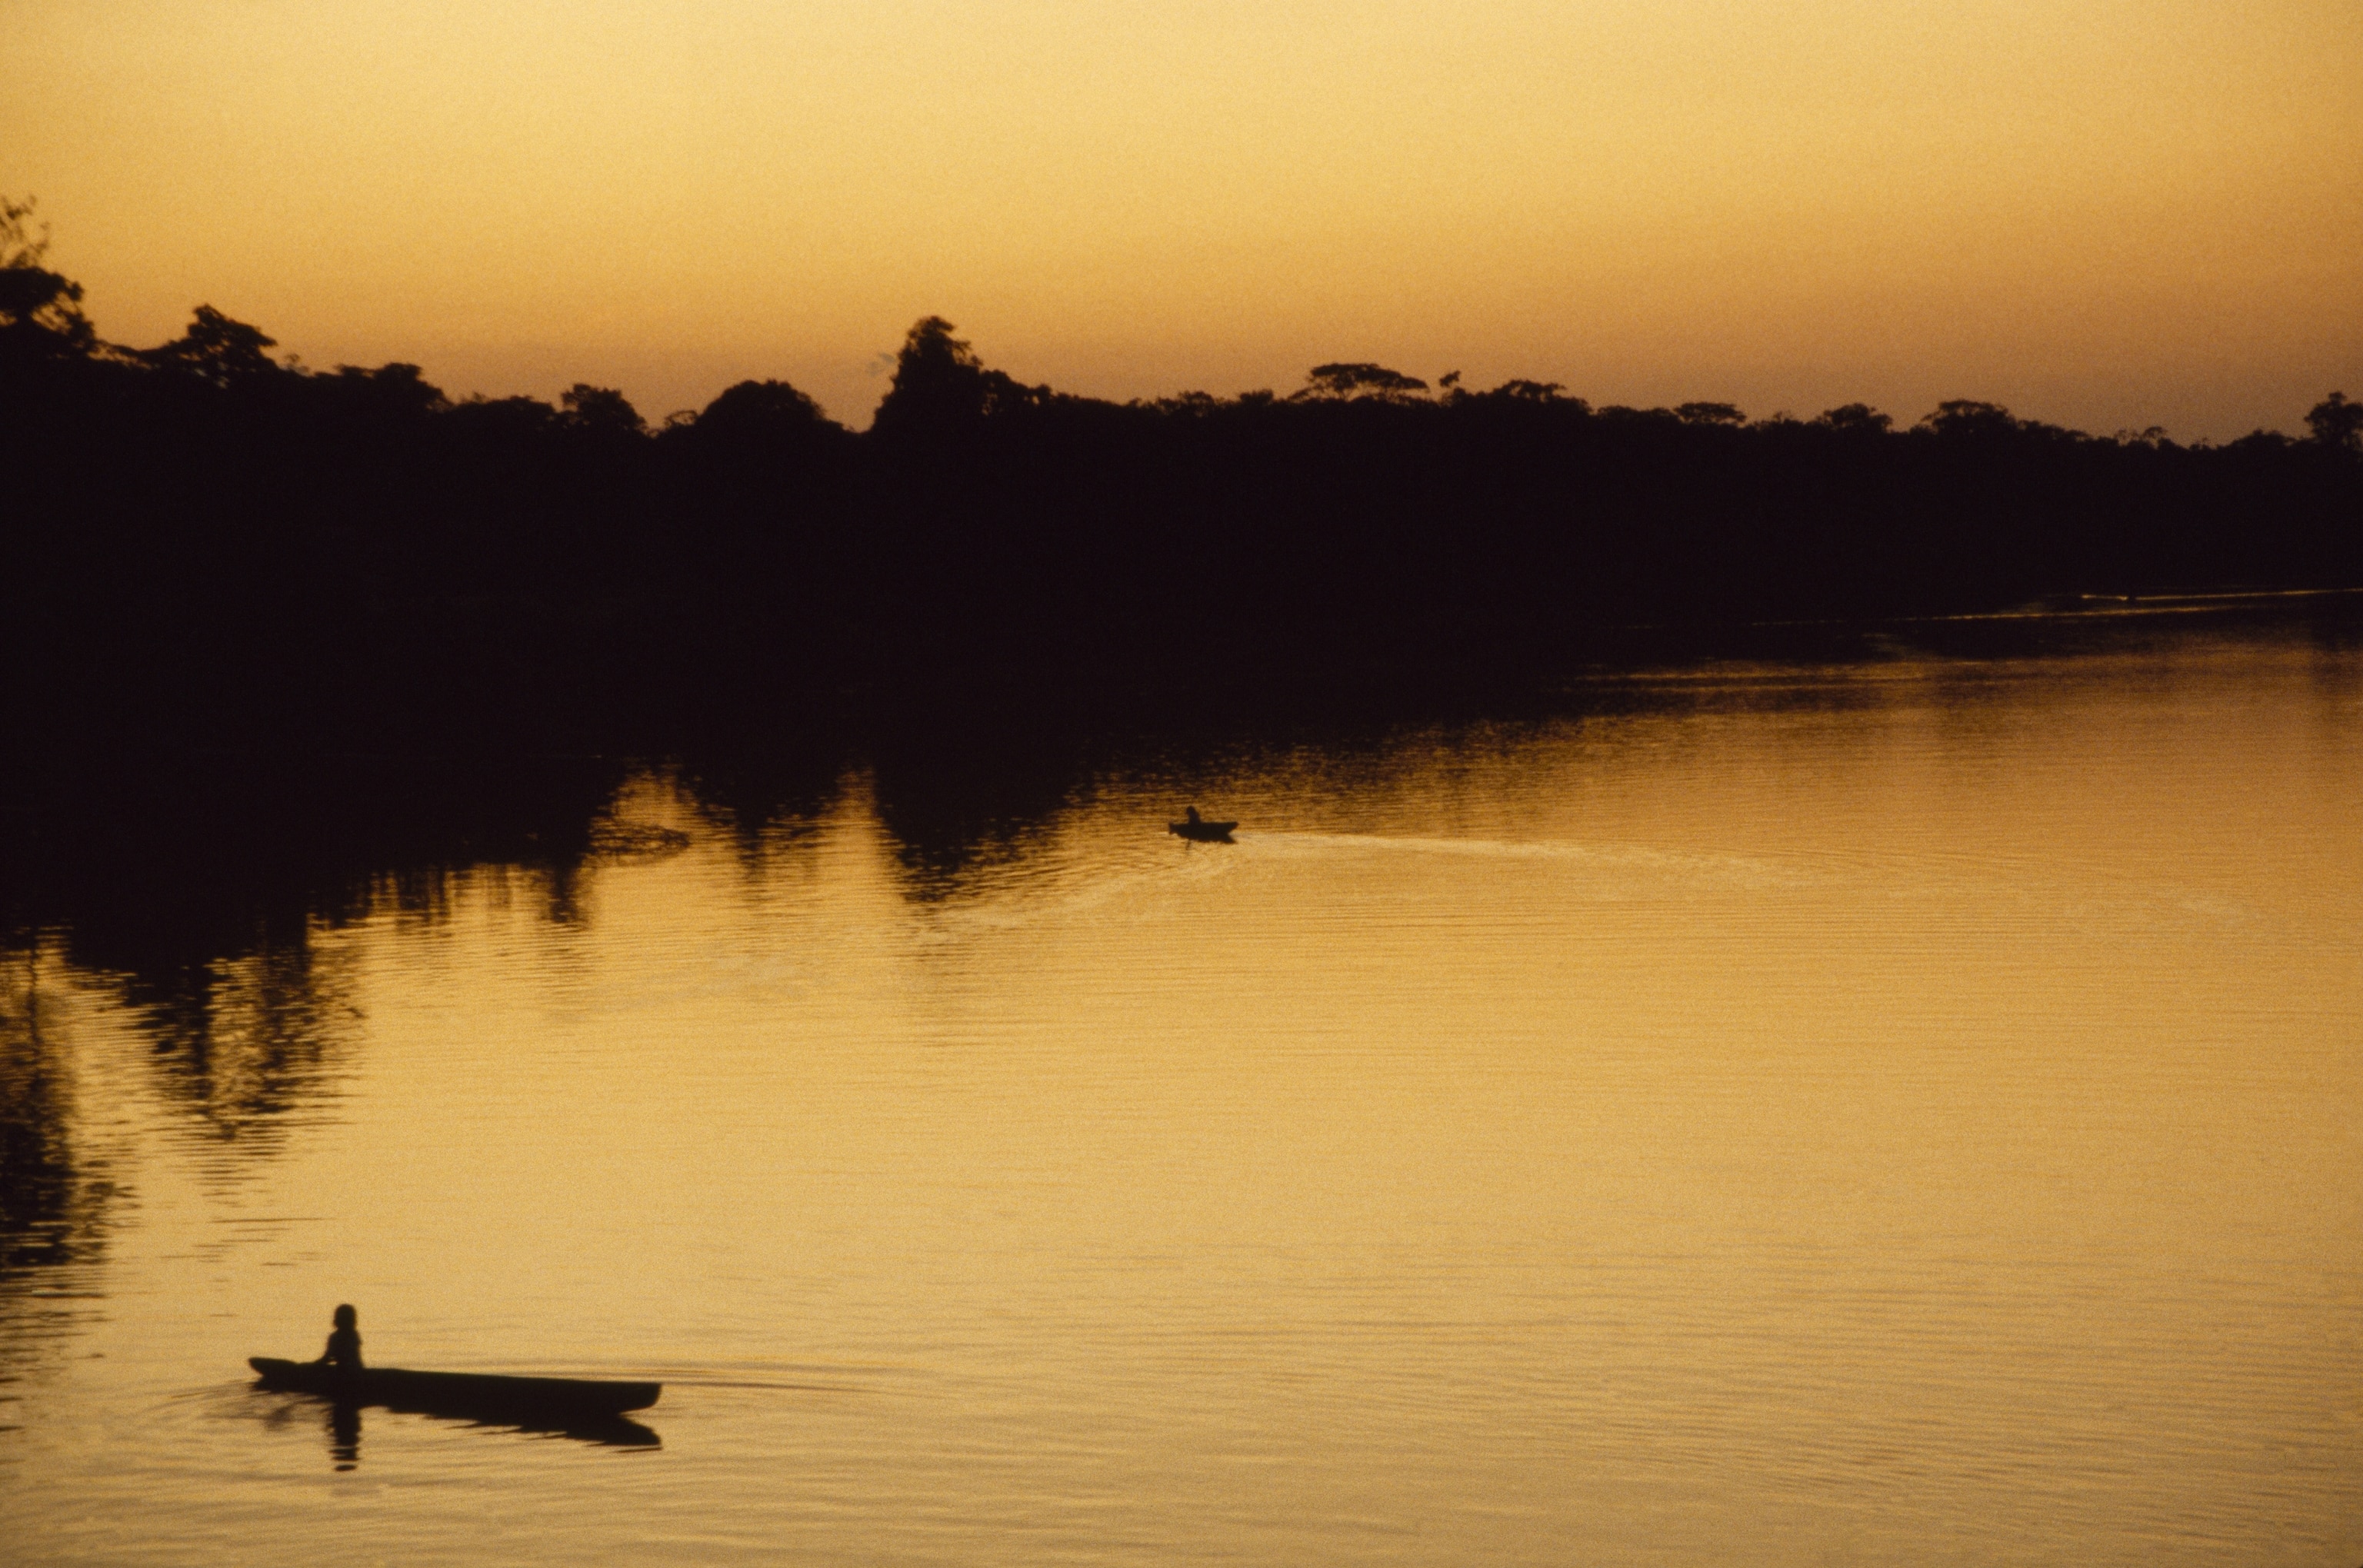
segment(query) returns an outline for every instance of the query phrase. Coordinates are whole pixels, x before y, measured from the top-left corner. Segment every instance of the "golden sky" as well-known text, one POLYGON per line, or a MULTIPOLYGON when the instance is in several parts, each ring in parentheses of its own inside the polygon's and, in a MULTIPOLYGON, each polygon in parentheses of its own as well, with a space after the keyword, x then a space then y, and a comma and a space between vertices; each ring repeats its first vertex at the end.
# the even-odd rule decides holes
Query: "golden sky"
POLYGON ((2183 438, 2286 427, 2334 386, 2363 396, 2363 6, 2352 0, 1949 0, 1945 6, 1852 0, 0 0, 0 193, 35 195, 103 336, 142 346, 174 336, 199 302, 261 326, 312 365, 415 360, 450 392, 549 394, 579 379, 619 386, 653 419, 750 375, 788 378, 859 426, 885 386, 883 361, 915 317, 938 312, 1017 377, 1112 398, 1294 386, 1316 361, 1372 359, 1416 375, 1555 380, 1598 403, 1729 400, 1758 415, 1866 399, 1906 421, 1957 395, 2102 432, 2160 423, 2183 438))

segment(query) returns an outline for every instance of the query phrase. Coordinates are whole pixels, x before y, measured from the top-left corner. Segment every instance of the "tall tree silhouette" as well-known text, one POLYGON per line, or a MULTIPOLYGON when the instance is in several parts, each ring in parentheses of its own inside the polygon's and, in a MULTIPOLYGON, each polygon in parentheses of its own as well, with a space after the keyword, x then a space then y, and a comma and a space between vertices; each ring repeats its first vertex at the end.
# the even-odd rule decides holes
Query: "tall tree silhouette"
POLYGON ((2309 412, 2305 418, 2313 439, 2324 447, 2353 452, 2363 451, 2363 403, 2350 402, 2342 392, 2334 392, 2309 412))
POLYGON ((277 342, 254 326, 236 321, 209 305, 199 305, 194 312, 191 325, 182 337, 139 353, 139 359, 156 369, 210 383, 220 388, 251 384, 285 372, 268 352, 277 342))
POLYGON ((36 205, 31 198, 20 203, 0 196, 0 362, 37 363, 89 355, 96 347, 95 331, 81 311, 82 286, 42 266, 49 246, 48 233, 33 234, 29 222, 36 205))
POLYGON ((1048 403, 1053 395, 1048 387, 1027 387, 1001 371, 984 367, 968 342, 955 337, 956 327, 943 317, 929 315, 913 325, 898 355, 893 380, 873 419, 873 428, 884 440, 953 436, 972 432, 986 419, 1048 403))

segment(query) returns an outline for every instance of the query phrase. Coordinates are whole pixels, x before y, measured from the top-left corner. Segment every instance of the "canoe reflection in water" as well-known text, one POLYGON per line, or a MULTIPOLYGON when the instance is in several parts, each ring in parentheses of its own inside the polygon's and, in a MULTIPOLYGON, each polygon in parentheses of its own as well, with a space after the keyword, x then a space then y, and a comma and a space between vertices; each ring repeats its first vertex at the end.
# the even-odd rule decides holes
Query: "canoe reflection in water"
MULTIPOLYGON (((444 1411, 410 1412, 451 1419, 466 1419, 487 1430, 570 1440, 605 1447, 661 1448, 660 1435, 648 1426, 621 1416, 588 1419, 563 1425, 547 1425, 528 1420, 497 1420, 444 1411)), ((332 1399, 325 1402, 328 1454, 337 1472, 352 1472, 359 1466, 363 1422, 361 1405, 332 1399)))

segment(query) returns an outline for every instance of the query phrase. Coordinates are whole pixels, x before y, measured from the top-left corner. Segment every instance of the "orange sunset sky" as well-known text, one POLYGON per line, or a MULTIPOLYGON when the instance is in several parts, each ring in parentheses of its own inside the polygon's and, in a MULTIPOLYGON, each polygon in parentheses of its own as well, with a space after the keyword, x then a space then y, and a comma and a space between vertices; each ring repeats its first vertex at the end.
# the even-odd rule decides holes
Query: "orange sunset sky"
POLYGON ((2183 439, 2288 428, 2333 387, 2363 396, 2363 6, 2355 0, 1958 0, 1942 6, 1842 0, 1259 0, 806 3, 781 0, 0 0, 0 193, 34 196, 103 336, 140 346, 173 337, 200 302, 261 326, 312 366, 411 359, 455 396, 617 385, 653 420, 749 376, 791 379, 849 425, 866 425, 907 325, 938 312, 1018 378, 1111 398, 1294 387, 1317 360, 1374 359, 1416 375, 1556 380, 1597 403, 1730 400, 1757 416, 1865 399, 1908 421, 1952 396, 2102 432, 2160 424, 2183 439))

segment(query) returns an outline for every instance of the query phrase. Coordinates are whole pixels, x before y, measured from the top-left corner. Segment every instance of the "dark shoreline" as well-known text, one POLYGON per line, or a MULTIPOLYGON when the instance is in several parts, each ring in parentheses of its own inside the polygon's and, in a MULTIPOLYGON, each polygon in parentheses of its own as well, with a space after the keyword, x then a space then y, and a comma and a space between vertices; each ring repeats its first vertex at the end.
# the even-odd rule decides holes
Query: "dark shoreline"
POLYGON ((1599 409, 1548 382, 1435 389, 1378 365, 1320 365, 1298 392, 1115 404, 1026 385, 983 365, 938 317, 914 326, 871 428, 852 433, 785 382, 745 382, 652 430, 616 391, 577 385, 561 402, 450 400, 405 363, 317 373, 279 364, 263 332, 202 307, 183 337, 149 350, 104 344, 79 314, 79 291, 21 243, 0 264, 0 426, 8 438, 10 502, 0 522, 0 727, 36 742, 345 749, 602 749, 669 730, 723 731, 771 715, 832 727, 868 707, 1121 710, 1145 700, 1220 710, 1283 691, 1290 706, 1387 707, 1763 640, 1768 630, 2004 613, 2025 605, 2212 591, 2351 589, 2363 584, 2363 407, 2335 393, 2306 415, 2313 436, 2180 446, 2154 431, 2100 438, 1959 400, 1904 428, 1864 405, 1752 422, 1728 404, 1599 409))

